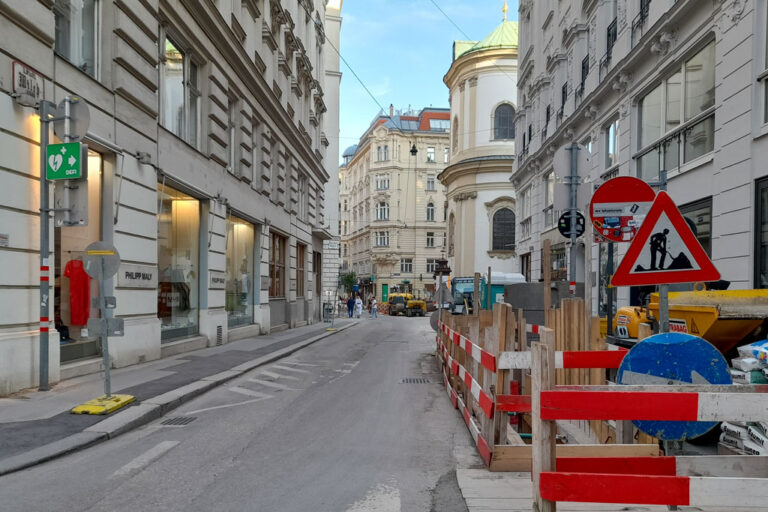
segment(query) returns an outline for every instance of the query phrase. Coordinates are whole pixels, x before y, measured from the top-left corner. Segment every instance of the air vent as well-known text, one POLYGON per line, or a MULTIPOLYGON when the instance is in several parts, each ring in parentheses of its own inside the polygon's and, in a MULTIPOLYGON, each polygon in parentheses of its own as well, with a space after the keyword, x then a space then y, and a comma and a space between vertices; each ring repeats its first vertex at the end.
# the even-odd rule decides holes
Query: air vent
POLYGON ((223 343, 223 326, 219 325, 218 327, 217 325, 216 336, 216 345, 220 347, 223 343))
POLYGON ((174 417, 164 420, 161 424, 165 426, 184 426, 189 424, 194 421, 197 417, 185 416, 180 417, 174 417))
POLYGON ((425 378, 405 378, 400 381, 400 383, 411 384, 426 384, 430 383, 429 379, 425 378))

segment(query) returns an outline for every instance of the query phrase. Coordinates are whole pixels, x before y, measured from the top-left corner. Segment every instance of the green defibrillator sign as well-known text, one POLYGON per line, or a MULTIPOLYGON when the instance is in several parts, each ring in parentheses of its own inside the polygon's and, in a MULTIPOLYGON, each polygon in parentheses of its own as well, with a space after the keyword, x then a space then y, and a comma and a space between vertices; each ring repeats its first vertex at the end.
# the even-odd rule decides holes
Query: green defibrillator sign
POLYGON ((51 180, 78 179, 83 177, 82 155, 81 142, 69 142, 71 143, 53 144, 47 145, 46 172, 46 179, 51 180))

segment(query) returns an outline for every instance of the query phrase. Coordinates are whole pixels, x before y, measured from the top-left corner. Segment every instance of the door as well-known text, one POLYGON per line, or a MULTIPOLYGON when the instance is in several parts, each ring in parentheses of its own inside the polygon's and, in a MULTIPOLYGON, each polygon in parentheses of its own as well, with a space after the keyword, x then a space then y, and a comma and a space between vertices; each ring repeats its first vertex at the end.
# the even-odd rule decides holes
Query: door
POLYGON ((382 293, 381 302, 383 303, 387 303, 388 301, 388 295, 389 293, 388 284, 382 284, 382 293))

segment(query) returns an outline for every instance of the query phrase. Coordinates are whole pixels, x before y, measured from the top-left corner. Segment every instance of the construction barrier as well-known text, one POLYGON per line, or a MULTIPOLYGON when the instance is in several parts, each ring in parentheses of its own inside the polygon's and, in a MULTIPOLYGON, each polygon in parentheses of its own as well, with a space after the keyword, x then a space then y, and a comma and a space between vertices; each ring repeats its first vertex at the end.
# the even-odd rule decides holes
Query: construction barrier
POLYGON ((675 457, 583 458, 569 460, 557 458, 555 440, 556 421, 569 420, 739 421, 768 421, 768 385, 746 386, 702 385, 652 386, 555 386, 556 351, 554 330, 542 329, 542 342, 532 344, 532 378, 531 409, 532 413, 534 505, 539 512, 553 511, 557 501, 575 502, 718 507, 765 507, 768 500, 768 456, 675 457))

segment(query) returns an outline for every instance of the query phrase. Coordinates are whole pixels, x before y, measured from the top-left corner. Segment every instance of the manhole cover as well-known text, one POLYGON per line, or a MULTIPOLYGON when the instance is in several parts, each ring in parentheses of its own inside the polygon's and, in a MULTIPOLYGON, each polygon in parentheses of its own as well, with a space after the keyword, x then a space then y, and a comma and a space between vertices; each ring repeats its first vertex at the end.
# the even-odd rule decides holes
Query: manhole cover
POLYGON ((430 383, 429 379, 425 378, 403 378, 400 383, 413 384, 426 384, 430 383))
POLYGON ((165 420, 160 424, 170 426, 183 426, 187 425, 192 422, 197 418, 193 417, 186 416, 188 417, 177 417, 169 418, 165 420))

